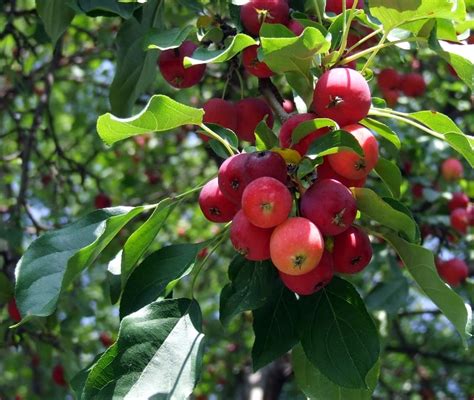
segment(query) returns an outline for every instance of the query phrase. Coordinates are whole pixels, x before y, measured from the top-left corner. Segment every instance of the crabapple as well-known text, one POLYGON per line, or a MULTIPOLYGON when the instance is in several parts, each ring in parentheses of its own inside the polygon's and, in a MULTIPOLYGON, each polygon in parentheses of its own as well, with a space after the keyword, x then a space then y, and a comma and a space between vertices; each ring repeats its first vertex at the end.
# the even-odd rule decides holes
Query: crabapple
POLYGON ((446 181, 455 181, 463 177, 464 169, 462 163, 458 160, 454 158, 450 158, 442 162, 441 168, 441 172, 443 177, 446 181))
POLYGON ((468 276, 469 271, 466 263, 462 260, 458 258, 454 258, 446 261, 437 260, 436 267, 441 278, 446 282, 452 286, 457 286, 461 284, 468 276))
POLYGON ((242 200, 242 210, 249 221, 254 225, 261 228, 271 228, 277 226, 286 220, 292 209, 292 197, 290 192, 284 184, 277 180, 271 177, 261 177, 248 184, 243 193, 242 200))
POLYGON ((257 227, 249 222, 249 221, 241 209, 233 218, 230 230, 230 239, 235 249, 246 258, 253 261, 262 261, 270 258, 270 240, 273 230, 274 229, 266 229, 257 227))
POLYGON ((369 87, 363 76, 355 70, 348 68, 335 68, 325 72, 319 79, 314 89, 313 106, 315 111, 318 116, 332 119, 342 126, 353 124, 361 120, 367 116, 371 103, 371 95, 369 87))
POLYGON ((462 208, 466 209, 468 207, 469 203, 469 197, 464 193, 460 192, 456 192, 452 194, 452 198, 449 200, 448 204, 448 208, 451 212, 452 211, 458 208, 462 208))
POLYGON ((330 253, 325 250, 320 261, 317 266, 309 272, 303 275, 293 276, 295 275, 289 275, 279 271, 279 275, 285 286, 292 291, 300 295, 310 295, 316 292, 328 284, 332 279, 334 274, 332 257, 330 253))
POLYGON ((353 187, 363 187, 366 182, 366 177, 360 178, 362 179, 352 180, 344 177, 336 173, 331 167, 330 163, 326 158, 324 162, 317 166, 317 180, 329 179, 333 179, 341 183, 348 188, 353 187))
POLYGON ((259 35, 260 28, 263 22, 273 24, 277 24, 275 23, 286 25, 289 18, 289 8, 287 0, 251 0, 241 6, 240 14, 240 18, 246 31, 255 36, 259 35))
POLYGON ((296 36, 300 36, 303 32, 305 28, 306 27, 299 22, 299 21, 292 19, 288 22, 287 26, 296 36))
POLYGON ((231 221, 237 212, 238 210, 238 206, 225 196, 221 191, 218 184, 218 178, 214 178, 205 185, 201 190, 199 197, 199 205, 204 215, 209 221, 221 223, 231 221))
POLYGON ((259 47, 260 46, 254 45, 244 49, 242 53, 242 62, 245 69, 248 73, 259 78, 268 78, 272 76, 273 72, 266 63, 258 60, 257 52, 259 47))
POLYGON ((411 188, 411 191, 414 197, 418 199, 423 197, 424 186, 423 185, 419 183, 415 183, 411 188))
POLYGON ((281 155, 275 152, 270 151, 265 151, 255 152, 249 154, 245 167, 247 177, 249 182, 262 177, 272 177, 285 184, 287 180, 287 166, 285 161, 281 155))
POLYGON ((418 97, 423 95, 426 89, 426 84, 422 75, 418 73, 412 72, 414 73, 409 73, 403 76, 400 84, 400 88, 405 95, 411 97, 418 97))
POLYGON ((110 207, 112 204, 112 202, 109 196, 104 193, 100 193, 95 197, 94 202, 95 208, 99 209, 106 208, 110 207))
POLYGON ((64 367, 60 364, 58 364, 53 368, 52 373, 52 378, 55 384, 59 386, 67 386, 67 383, 65 379, 64 372, 64 367))
POLYGON ((159 69, 164 79, 172 86, 179 89, 188 88, 198 83, 202 78, 206 69, 206 64, 196 65, 186 68, 185 68, 183 64, 184 57, 191 56, 198 46, 190 41, 185 41, 177 48, 162 51, 158 60, 159 69))
POLYGON ((99 339, 104 347, 109 347, 115 342, 107 332, 101 332, 99 335, 99 339))
POLYGON ((467 211, 469 216, 469 222, 471 226, 474 226, 474 205, 472 204, 471 204, 467 207, 467 211))
POLYGON ((334 267, 335 271, 346 274, 353 274, 359 272, 367 266, 371 260, 372 256, 372 249, 369 237, 366 233, 357 227, 353 226, 342 233, 334 237, 333 255, 334 267))
POLYGON ((341 14, 343 10, 343 1, 347 2, 346 3, 346 10, 351 9, 355 1, 357 1, 356 8, 359 9, 363 9, 364 5, 364 4, 363 0, 327 0, 326 5, 326 12, 332 12, 336 14, 341 14))
POLYGON ((294 108, 294 103, 290 100, 289 99, 285 99, 282 104, 283 109, 288 113, 292 113, 293 112, 295 107, 294 108))
POLYGON ((7 306, 8 313, 10 318, 13 322, 17 323, 21 321, 21 315, 16 304, 16 300, 14 298, 10 300, 7 306))
POLYGON ((358 124, 348 125, 342 128, 353 135, 359 143, 364 153, 364 157, 362 157, 352 150, 346 150, 327 156, 327 158, 333 170, 344 177, 354 180, 365 178, 377 163, 379 155, 378 148, 378 142, 370 130, 358 124))
POLYGON ((465 234, 467 233, 468 226, 470 225, 470 217, 468 212, 467 209, 463 208, 457 208, 450 213, 450 221, 451 225, 454 229, 460 233, 465 234))
POLYGON ((377 82, 379 87, 382 91, 386 90, 390 90, 399 89, 401 84, 402 76, 395 69, 391 68, 386 68, 379 73, 377 77, 377 82))
POLYGON ((386 102, 389 107, 393 107, 397 104, 400 94, 398 90, 388 89, 382 89, 382 95, 386 102))
POLYGON ((314 223, 319 229, 323 235, 338 235, 350 227, 355 218, 357 211, 357 207, 356 202, 350 190, 341 183, 333 179, 317 180, 302 196, 300 206, 301 215, 314 223))
POLYGON ((271 236, 270 245, 270 252, 272 261, 279 271, 283 272, 289 275, 303 275, 316 268, 320 261, 324 250, 324 240, 322 235, 318 228, 308 219, 300 217, 294 217, 288 219, 284 222, 275 228, 271 236))
POLYGON ((214 98, 207 101, 203 106, 205 113, 203 119, 203 123, 211 123, 216 124, 229 129, 236 132, 237 124, 237 118, 235 106, 232 102, 228 101, 218 98, 214 98))
POLYGON ((231 201, 236 204, 240 204, 243 191, 248 182, 246 171, 246 165, 249 155, 248 153, 241 153, 226 159, 220 167, 218 173, 218 182, 221 192, 231 201))
POLYGON ((311 143, 315 140, 323 135, 328 132, 328 128, 321 128, 311 132, 297 143, 293 145, 291 144, 293 131, 295 130, 300 123, 318 118, 315 114, 309 113, 305 113, 303 114, 297 114, 290 117, 281 127, 279 135, 279 140, 281 148, 291 148, 297 151, 300 155, 304 156, 308 150, 311 143))
POLYGON ((272 128, 274 121, 273 114, 266 102, 258 98, 247 98, 241 100, 236 103, 237 123, 236 135, 242 140, 251 142, 255 142, 255 129, 259 123, 266 118, 266 122, 268 127, 272 128))

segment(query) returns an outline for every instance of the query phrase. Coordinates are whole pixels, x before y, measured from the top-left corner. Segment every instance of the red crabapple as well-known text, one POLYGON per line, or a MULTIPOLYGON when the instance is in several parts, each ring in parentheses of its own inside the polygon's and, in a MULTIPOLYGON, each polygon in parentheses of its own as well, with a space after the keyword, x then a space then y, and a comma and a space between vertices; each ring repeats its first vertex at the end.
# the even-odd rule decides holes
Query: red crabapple
POLYGON ((296 36, 300 36, 303 32, 305 28, 306 27, 299 22, 299 21, 292 19, 288 22, 287 26, 296 36))
POLYGON ((230 239, 235 249, 246 258, 253 261, 262 261, 270 258, 270 240, 273 230, 274 229, 267 229, 259 228, 249 222, 242 210, 240 210, 233 219, 230 231, 230 239))
POLYGON ((218 98, 214 98, 207 101, 203 106, 205 113, 203 119, 203 123, 211 123, 216 124, 229 129, 236 132, 237 124, 237 118, 235 106, 232 102, 228 101, 218 98))
POLYGON ((10 318, 13 322, 17 323, 21 321, 21 316, 16 304, 16 300, 15 299, 11 299, 8 303, 7 310, 8 308, 8 313, 10 318))
POLYGON ((114 342, 114 341, 111 337, 107 332, 101 332, 99 335, 99 339, 103 346, 107 348, 111 346, 114 342))
POLYGON ((388 106, 392 108, 395 107, 398 101, 399 95, 400 97, 400 92, 397 90, 386 89, 382 89, 382 94, 388 106))
POLYGON ((454 158, 449 158, 442 163, 441 167, 441 171, 443 178, 447 181, 455 181, 463 177, 464 169, 462 163, 458 160, 454 158))
POLYGON ((277 24, 275 23, 286 25, 289 18, 289 8, 287 0, 251 0, 242 6, 240 12, 240 18, 246 31, 255 36, 258 36, 262 22, 273 24, 277 24))
POLYGON ((94 202, 95 208, 99 209, 106 208, 110 207, 112 204, 112 202, 109 196, 104 193, 100 193, 95 197, 94 202))
POLYGON ((294 104, 291 100, 287 99, 286 98, 283 102, 282 106, 286 113, 291 113, 293 112, 295 108, 294 104))
POLYGON ((294 217, 288 219, 274 229, 270 242, 270 252, 272 261, 279 271, 291 275, 302 275, 307 273, 316 268, 320 261, 324 250, 324 240, 322 235, 318 228, 312 222, 305 218, 299 217, 294 217))
POLYGON ((221 191, 218 184, 218 178, 214 178, 205 185, 201 190, 199 197, 199 205, 205 217, 210 221, 219 223, 231 221, 237 212, 238 210, 238 206, 225 196, 221 191))
POLYGON ((357 211, 357 207, 356 202, 350 190, 340 182, 332 179, 317 180, 302 196, 300 206, 301 215, 314 223, 319 229, 324 236, 328 235, 333 236, 341 233, 350 227, 355 218, 357 211))
POLYGON ((382 91, 386 90, 390 90, 399 89, 401 84, 402 76, 395 69, 391 68, 386 68, 379 73, 377 77, 377 82, 379 87, 382 91))
POLYGON ((334 273, 332 256, 329 252, 325 250, 320 261, 316 267, 309 272, 303 275, 289 275, 279 271, 279 275, 285 286, 292 291, 300 295, 310 295, 316 292, 328 284, 332 280, 334 273))
POLYGON ((415 198, 419 199, 423 197, 424 186, 423 185, 419 183, 416 183, 412 186, 411 191, 412 193, 415 198))
POLYGON ((465 234, 467 233, 467 230, 470 224, 470 217, 468 212, 467 209, 461 208, 457 208, 450 213, 450 221, 451 225, 454 229, 460 233, 465 234))
POLYGON ((333 258, 335 271, 346 274, 353 274, 359 272, 367 266, 371 260, 372 256, 372 248, 368 235, 358 227, 353 226, 342 233, 334 237, 333 258))
POLYGON ((369 87, 363 76, 355 70, 348 68, 335 68, 325 72, 319 79, 314 90, 313 105, 315 111, 318 116, 332 119, 338 123, 340 127, 356 123, 366 117, 371 105, 371 95, 369 87))
POLYGON ((158 63, 160 71, 166 81, 172 86, 179 89, 188 88, 198 83, 202 78, 205 72, 206 66, 205 64, 197 65, 185 68, 183 64, 184 57, 191 56, 198 46, 190 41, 184 41, 178 48, 162 51, 159 57, 158 63))
POLYGON ((364 5, 364 1, 362 0, 327 0, 326 5, 326 12, 332 12, 336 14, 341 14, 343 10, 343 1, 346 1, 346 10, 350 9, 353 5, 355 1, 358 1, 356 7, 356 9, 363 9, 364 5))
POLYGON ((218 180, 219 188, 226 197, 233 202, 240 205, 242 194, 248 182, 246 171, 246 165, 249 155, 248 153, 241 153, 226 159, 220 167, 218 173, 218 180))
POLYGON ((437 260, 436 265, 437 269, 440 276, 443 280, 452 286, 459 286, 468 276, 469 271, 468 267, 464 261, 458 258, 454 258, 446 261, 437 260))
POLYGON ((451 212, 452 211, 458 208, 462 208, 466 209, 468 207, 469 203, 469 197, 464 193, 460 192, 456 192, 452 194, 452 198, 449 200, 448 204, 448 208, 451 212))
POLYGON ((52 373, 52 378, 55 384, 59 386, 67 386, 67 383, 65 379, 64 372, 64 367, 60 364, 58 364, 53 368, 52 373))
POLYGON ((272 76, 273 72, 268 66, 265 62, 259 61, 257 53, 259 46, 256 45, 245 48, 242 53, 242 62, 245 69, 248 73, 259 78, 268 78, 272 76))
POLYGON ((402 80, 400 84, 400 88, 405 95, 411 97, 418 97, 423 95, 426 89, 426 84, 422 75, 418 73, 408 73, 402 77, 402 80))
POLYGON ((333 179, 341 183, 348 188, 353 187, 364 187, 366 182, 366 177, 356 180, 352 180, 344 177, 336 173, 331 167, 330 163, 326 158, 324 162, 317 166, 317 180, 329 179, 333 179))
POLYGON ((236 103, 237 121, 236 135, 241 139, 252 143, 255 142, 255 129, 259 123, 267 117, 266 120, 268 127, 272 128, 274 123, 273 114, 270 108, 266 102, 258 98, 248 98, 240 100, 236 103))
POLYGON ((369 129, 357 124, 346 126, 342 128, 351 134, 356 138, 364 153, 364 157, 362 157, 352 150, 346 150, 327 156, 327 158, 333 170, 339 174, 349 179, 360 179, 366 177, 375 166, 377 164, 379 155, 378 148, 378 142, 369 129))
POLYGON ((249 154, 245 167, 246 174, 249 182, 262 177, 271 177, 276 179, 285 184, 287 180, 287 166, 285 161, 281 155, 275 152, 270 151, 266 151, 255 152, 249 154))
POLYGON ((261 228, 272 228, 284 222, 288 217, 292 208, 292 197, 290 192, 284 184, 274 178, 268 177, 261 177, 248 184, 243 193, 242 200, 242 210, 249 221, 254 225, 261 228))

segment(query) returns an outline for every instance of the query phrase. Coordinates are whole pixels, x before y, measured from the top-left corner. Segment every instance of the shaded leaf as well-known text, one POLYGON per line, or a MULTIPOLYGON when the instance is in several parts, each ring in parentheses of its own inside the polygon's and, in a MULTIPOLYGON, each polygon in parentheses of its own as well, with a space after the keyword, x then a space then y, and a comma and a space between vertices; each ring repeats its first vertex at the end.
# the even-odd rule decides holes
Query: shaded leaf
POLYGON ((375 167, 375 171, 386 185, 390 191, 394 198, 400 198, 400 187, 403 181, 402 176, 400 170, 397 165, 393 162, 384 158, 380 157, 375 167))
POLYGON ((68 6, 63 0, 36 0, 36 8, 40 17, 43 22, 45 29, 53 44, 54 44, 65 31, 73 19, 75 14, 73 9, 68 6))

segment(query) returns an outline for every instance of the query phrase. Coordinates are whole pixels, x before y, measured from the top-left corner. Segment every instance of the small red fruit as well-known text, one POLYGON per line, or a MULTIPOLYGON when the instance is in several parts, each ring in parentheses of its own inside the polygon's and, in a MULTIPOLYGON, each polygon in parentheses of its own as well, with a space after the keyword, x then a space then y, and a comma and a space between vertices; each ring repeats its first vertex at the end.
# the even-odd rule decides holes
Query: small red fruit
POLYGON ((336 173, 331 167, 330 162, 326 159, 322 164, 317 167, 317 180, 329 179, 333 179, 341 183, 348 188, 353 187, 364 187, 366 182, 366 177, 360 178, 362 179, 352 180, 344 177, 336 173))
POLYGON ((266 102, 258 98, 248 98, 240 100, 236 103, 237 121, 236 135, 241 139, 253 143, 255 142, 255 129, 259 123, 266 118, 266 122, 268 127, 272 128, 274 121, 273 114, 266 102))
POLYGON ((456 192, 452 194, 452 196, 451 200, 449 200, 448 204, 448 208, 451 212, 452 211, 458 208, 462 208, 466 209, 468 207, 469 203, 469 197, 464 193, 460 192, 456 192))
POLYGON ((255 36, 258 36, 262 22, 273 24, 277 24, 275 23, 286 25, 289 18, 289 8, 287 0, 251 0, 242 6, 240 12, 240 16, 242 23, 246 30, 246 31, 255 36))
POLYGON ((16 300, 15 299, 11 299, 9 302, 7 307, 9 316, 12 321, 16 323, 20 322, 21 320, 21 316, 16 304, 16 300))
POLYGON ((226 197, 233 202, 240 205, 241 198, 246 185, 248 184, 248 180, 246 170, 246 165, 249 155, 248 153, 240 153, 225 160, 219 169, 218 176, 218 180, 219 188, 226 197))
POLYGON ((421 198, 422 198, 424 189, 423 185, 419 184, 421 183, 417 183, 412 186, 411 191, 414 197, 418 199, 421 198))
POLYGON ((99 209, 106 208, 110 207, 112 204, 112 202, 109 196, 104 193, 100 193, 95 197, 94 202, 95 208, 99 209))
POLYGON ((382 89, 382 94, 388 106, 392 108, 395 107, 398 101, 400 94, 398 90, 384 89, 382 89))
POLYGON ((282 106, 285 112, 290 113, 292 113, 294 110, 295 109, 294 104, 291 100, 287 99, 286 98, 283 102, 282 106))
POLYGON ((199 259, 204 259, 208 254, 208 249, 209 248, 205 247, 203 248, 198 252, 197 257, 199 259))
POLYGON ((233 219, 230 231, 230 239, 235 249, 246 258, 253 261, 262 261, 270 258, 270 240, 273 230, 274 229, 268 229, 258 228, 249 222, 242 210, 240 210, 233 219))
POLYGON ((99 339, 104 347, 109 347, 115 342, 107 332, 101 332, 99 335, 99 339))
POLYGON ((366 128, 357 124, 347 126, 343 127, 344 130, 352 134, 358 141, 364 153, 364 157, 362 157, 355 152, 350 150, 344 150, 338 153, 327 156, 327 158, 333 170, 337 173, 351 180, 361 179, 367 176, 377 163, 379 155, 378 148, 378 142, 372 133, 366 128))
POLYGON ((52 180, 52 176, 50 174, 46 174, 41 176, 41 181, 43 185, 44 186, 48 186, 49 184, 52 180))
POLYGON ((368 235, 358 227, 352 226, 341 234, 334 237, 333 258, 335 271, 346 274, 354 274, 362 270, 370 263, 372 256, 372 247, 368 235))
POLYGON ((455 181, 463 177, 464 169, 462 163, 458 160, 453 158, 449 158, 442 163, 441 167, 441 171, 443 178, 447 181, 455 181))
POLYGON ((237 212, 238 210, 237 205, 227 198, 221 191, 218 184, 218 179, 214 178, 205 185, 201 190, 199 197, 199 204, 202 211, 205 216, 209 221, 221 223, 231 221, 237 212))
POLYGON ((260 151, 260 152, 249 153, 245 167, 246 174, 249 182, 262 177, 271 177, 276 179, 285 184, 287 180, 287 166, 285 161, 281 155, 275 152, 269 151, 260 151))
POLYGON ((395 69, 391 68, 386 68, 381 71, 377 77, 377 81, 378 85, 381 90, 390 90, 399 89, 401 84, 402 76, 395 69))
POLYGON ((452 286, 459 286, 468 276, 469 270, 467 264, 462 260, 458 258, 454 258, 446 261, 437 260, 436 265, 437 269, 440 276, 443 280, 452 286))
POLYGON ((451 212, 450 217, 451 226, 457 231, 460 233, 465 234, 467 233, 467 230, 470 224, 470 217, 468 212, 467 209, 461 208, 457 208, 451 212))
POLYGON ((369 87, 363 76, 355 70, 348 68, 335 68, 325 72, 319 79, 314 90, 313 104, 315 111, 318 116, 332 119, 338 123, 340 127, 356 123, 366 117, 371 105, 371 95, 369 87))
MULTIPOLYGON (((231 102, 218 98, 214 98, 207 101, 203 106, 205 114, 203 119, 204 123, 211 123, 216 124, 229 129, 236 132, 237 126, 237 118, 235 105, 231 102)), ((206 139, 210 139, 206 137, 206 139)))
POLYGON ((149 184, 153 185, 158 183, 161 179, 161 176, 158 171, 157 173, 156 171, 149 170, 144 172, 147 178, 149 184))
POLYGON ((67 386, 67 383, 64 376, 64 367, 60 364, 58 364, 53 368, 52 373, 52 378, 55 384, 59 386, 67 386))
POLYGON ((292 291, 300 295, 310 295, 316 292, 328 284, 332 280, 334 273, 332 256, 328 251, 324 251, 321 260, 315 268, 306 274, 296 276, 283 273, 284 272, 279 271, 279 275, 285 286, 292 291))
POLYGON ((303 32, 305 28, 306 27, 296 20, 292 19, 288 22, 287 26, 296 36, 300 36, 303 32))
POLYGON ((418 73, 410 73, 403 76, 400 84, 400 88, 405 95, 411 97, 418 97, 423 95, 426 89, 426 84, 422 75, 418 73))
POLYGON ((305 218, 299 217, 294 217, 288 219, 283 223, 275 228, 271 237, 270 244, 270 252, 272 261, 278 270, 289 275, 303 275, 316 268, 320 261, 324 250, 324 240, 318 228, 312 222, 305 218))
POLYGON ((178 48, 162 51, 159 57, 158 63, 160 71, 166 81, 172 86, 179 89, 188 88, 198 83, 202 78, 206 69, 206 64, 197 65, 185 68, 183 64, 184 57, 191 56, 198 46, 190 41, 185 41, 178 48))
POLYGON ((272 76, 273 72, 268 66, 265 62, 259 61, 257 53, 259 46, 256 45, 245 48, 242 53, 242 59, 243 65, 246 71, 250 74, 259 78, 268 78, 272 76))
POLYGON ((343 10, 343 1, 346 1, 346 10, 351 9, 355 1, 357 1, 356 9, 363 9, 364 5, 364 1, 362 0, 327 0, 326 5, 326 12, 332 12, 336 14, 341 14, 343 10))
POLYGON ((250 222, 254 225, 261 228, 271 228, 280 224, 286 220, 292 209, 292 197, 290 192, 284 184, 274 178, 268 177, 261 177, 251 182, 245 189, 242 198, 242 209, 250 222))
POLYGON ((332 179, 317 180, 303 195, 301 199, 300 211, 302 216, 313 222, 319 229, 324 236, 328 235, 333 236, 341 233, 350 227, 355 218, 357 211, 357 207, 356 202, 350 190, 340 182, 332 179))

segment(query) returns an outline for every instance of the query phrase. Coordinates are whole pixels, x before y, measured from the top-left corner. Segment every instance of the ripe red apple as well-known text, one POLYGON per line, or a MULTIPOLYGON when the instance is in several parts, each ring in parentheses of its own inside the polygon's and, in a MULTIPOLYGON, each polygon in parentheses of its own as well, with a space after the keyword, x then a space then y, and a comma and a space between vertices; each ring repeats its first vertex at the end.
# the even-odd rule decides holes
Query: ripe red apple
POLYGON ((400 84, 400 88, 405 95, 411 97, 419 97, 423 95, 426 89, 426 84, 422 75, 418 73, 412 72, 414 73, 409 73, 403 76, 400 84))
POLYGON ((248 184, 243 193, 242 200, 242 210, 249 221, 254 225, 261 228, 272 228, 284 222, 288 217, 291 211, 293 202, 291 194, 287 187, 279 181, 271 177, 261 177, 248 184))
POLYGON ((158 171, 148 170, 144 172, 146 176, 149 184, 153 185, 158 183, 161 179, 161 176, 159 172, 158 171))
POLYGON ((199 205, 204 215, 209 221, 221 223, 231 221, 237 212, 238 210, 238 206, 224 195, 221 191, 218 184, 218 179, 214 178, 205 185, 201 190, 199 197, 199 205))
POLYGON ((48 186, 51 181, 52 181, 52 177, 51 174, 46 174, 41 176, 41 181, 44 187, 48 186))
POLYGON ((107 332, 101 332, 99 335, 99 339, 104 347, 108 348, 109 347, 115 342, 107 332))
MULTIPOLYGON (((214 98, 207 101, 203 106, 205 113, 203 120, 204 123, 211 123, 216 124, 229 129, 235 132, 237 128, 237 117, 235 105, 231 102, 218 98, 214 98)), ((207 141, 210 138, 206 137, 207 141)))
POLYGON ((64 367, 60 364, 58 364, 53 368, 52 373, 52 378, 55 384, 59 386, 67 386, 67 383, 65 379, 64 372, 64 367))
POLYGON ((463 177, 464 169, 462 163, 458 160, 454 158, 450 158, 442 162, 441 168, 441 172, 443 177, 446 181, 455 181, 463 177))
POLYGON ((287 166, 285 161, 281 155, 275 152, 269 151, 260 151, 260 152, 249 153, 245 167, 246 174, 249 182, 262 177, 271 177, 276 179, 285 184, 287 180, 287 166))
POLYGON ((292 291, 300 295, 310 295, 316 292, 328 284, 332 280, 334 273, 332 256, 329 252, 325 250, 320 261, 316 267, 306 274, 295 276, 286 274, 280 271, 279 270, 279 275, 285 286, 292 291))
POLYGON ((112 204, 112 202, 109 196, 104 193, 100 193, 95 197, 94 202, 95 208, 99 209, 106 208, 110 207, 112 204))
POLYGON ((341 183, 348 188, 353 187, 364 187, 366 182, 366 177, 360 178, 362 179, 352 180, 344 177, 338 174, 332 169, 330 164, 326 156, 324 162, 318 166, 316 170, 317 174, 317 180, 329 179, 333 179, 341 183))
POLYGON ((259 123, 267 117, 266 122, 268 127, 272 128, 274 121, 273 114, 266 102, 258 98, 248 98, 240 100, 236 103, 237 117, 237 125, 236 134, 241 139, 253 143, 255 142, 255 129, 259 123))
POLYGON ((465 234, 467 233, 467 230, 470 224, 470 216, 466 208, 457 208, 450 213, 450 219, 451 225, 454 229, 460 233, 465 234))
POLYGON ((296 36, 300 36, 303 32, 305 28, 304 25, 303 25, 299 22, 296 20, 292 19, 288 22, 287 26, 296 36))
POLYGON ((197 257, 199 259, 204 259, 208 254, 208 249, 209 248, 205 247, 203 248, 198 252, 197 257))
POLYGON ((469 197, 464 193, 460 192, 456 192, 452 194, 452 198, 449 200, 448 204, 448 208, 451 212, 452 211, 458 208, 462 208, 467 209, 467 208, 469 204, 469 197))
POLYGON ((358 141, 364 153, 364 157, 362 157, 355 152, 350 150, 346 150, 327 156, 327 158, 333 170, 344 177, 354 180, 363 178, 367 176, 377 163, 379 155, 378 148, 378 142, 369 129, 357 124, 352 124, 354 125, 344 126, 342 129, 352 134, 358 141))
POLYGON ((184 41, 178 48, 162 51, 158 60, 159 69, 164 79, 172 86, 179 89, 189 88, 200 82, 206 70, 206 64, 197 65, 185 68, 183 64, 184 57, 191 56, 198 46, 190 41, 184 41))
POLYGON ((251 0, 242 6, 240 12, 240 18, 244 27, 245 27, 246 31, 255 36, 258 36, 262 22, 274 24, 278 23, 285 25, 287 24, 289 17, 289 8, 287 0, 251 0))
POLYGON ((458 258, 454 258, 446 261, 437 260, 436 265, 437 269, 440 276, 443 280, 452 286, 459 286, 468 276, 469 270, 467 264, 462 260, 458 258))
POLYGON ((253 261, 262 261, 270 258, 270 240, 273 230, 274 229, 265 229, 257 227, 249 222, 242 210, 240 210, 233 219, 230 231, 230 239, 235 249, 246 258, 253 261))
POLYGON ((336 14, 341 14, 343 10, 343 1, 346 1, 346 10, 351 9, 355 1, 357 1, 356 9, 363 9, 364 5, 364 1, 362 0, 327 0, 326 3, 326 12, 332 12, 336 14))
POLYGON ((16 304, 16 300, 14 298, 10 300, 7 306, 8 313, 10 318, 13 322, 17 323, 21 321, 21 316, 16 304))
POLYGON ((272 261, 278 270, 289 275, 303 275, 316 268, 320 261, 324 250, 324 241, 321 233, 317 227, 312 222, 305 218, 299 217, 294 217, 288 219, 284 222, 275 228, 271 236, 270 245, 270 252, 272 261))
POLYGON ((414 197, 418 199, 423 197, 423 193, 424 187, 420 183, 416 183, 411 187, 411 191, 414 197))
POLYGON ((293 112, 295 108, 294 104, 291 100, 287 99, 285 99, 282 104, 283 109, 288 113, 292 113, 293 112))
POLYGON ((308 113, 302 114, 297 114, 290 117, 281 127, 279 135, 279 140, 281 148, 291 148, 297 151, 302 156, 306 154, 308 150, 311 143, 315 140, 323 135, 328 132, 328 128, 321 128, 310 133, 296 144, 291 145, 293 131, 303 122, 315 119, 318 117, 314 114, 308 113))
POLYGON ((341 233, 350 227, 356 217, 357 209, 356 202, 350 190, 340 182, 332 179, 317 180, 303 195, 301 199, 300 206, 301 215, 314 223, 319 229, 324 236, 328 235, 333 236, 341 233))
POLYGON ((335 68, 325 72, 319 79, 314 90, 313 103, 314 110, 318 116, 332 119, 338 123, 340 127, 356 123, 366 117, 371 105, 371 95, 369 87, 363 76, 355 70, 348 68, 335 68))
POLYGON ((377 77, 377 81, 378 85, 381 90, 392 90, 399 89, 402 80, 402 76, 395 69, 391 68, 385 68, 379 73, 377 77))
POLYGON ((247 153, 240 153, 225 160, 218 170, 218 180, 219 188, 226 197, 234 203, 240 205, 242 195, 246 185, 248 184, 248 180, 246 170, 246 164, 249 154, 247 153))
POLYGON ((245 69, 248 73, 259 78, 267 78, 271 77, 274 73, 268 66, 265 62, 259 61, 257 53, 259 46, 256 45, 245 48, 242 53, 242 62, 245 69))
POLYGON ((398 101, 400 94, 399 90, 383 89, 382 90, 382 94, 388 106, 392 108, 395 107, 398 101))
POLYGON ((370 263, 372 256, 372 247, 368 235, 358 227, 353 226, 342 233, 334 237, 333 258, 335 271, 346 274, 353 274, 358 272, 365 268, 370 263))

